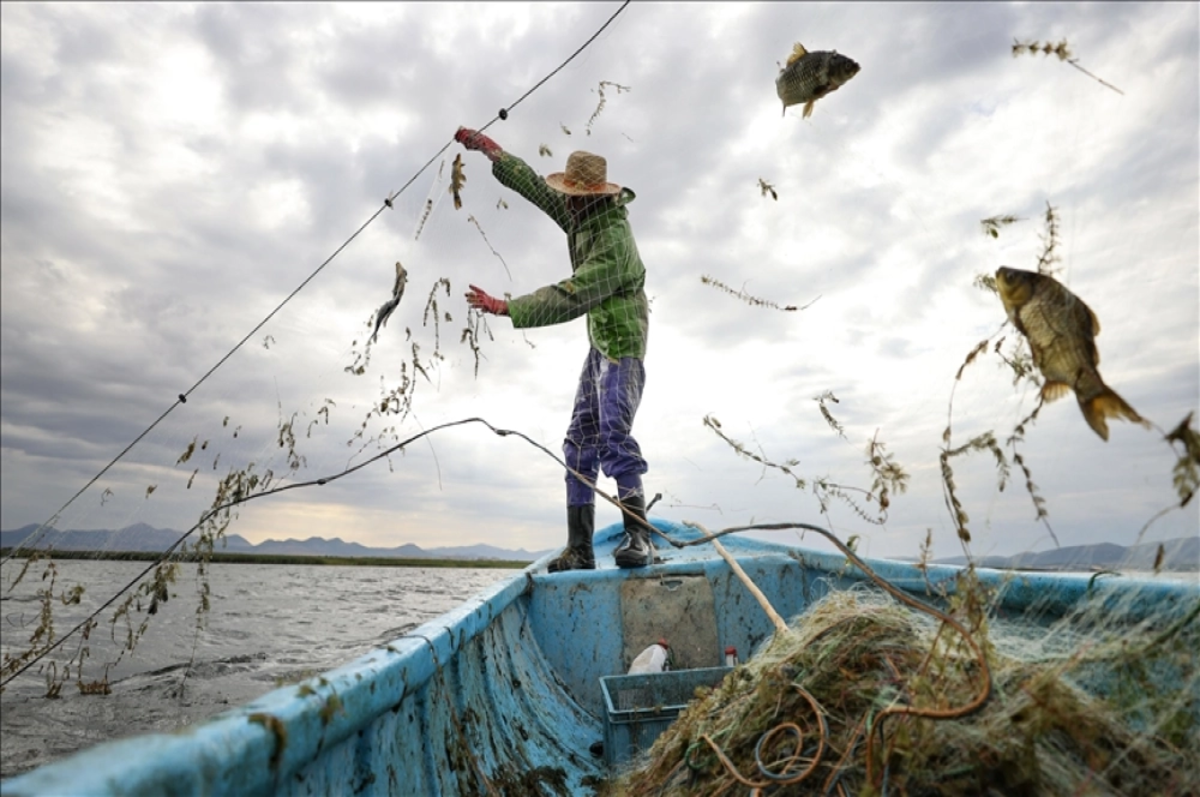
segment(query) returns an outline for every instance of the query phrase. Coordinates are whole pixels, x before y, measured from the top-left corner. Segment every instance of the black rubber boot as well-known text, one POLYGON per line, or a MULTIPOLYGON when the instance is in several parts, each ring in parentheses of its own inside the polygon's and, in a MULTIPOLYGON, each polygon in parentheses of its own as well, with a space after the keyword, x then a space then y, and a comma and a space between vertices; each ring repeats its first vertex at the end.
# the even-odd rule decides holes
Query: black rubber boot
POLYGON ((547 568, 550 573, 573 570, 590 570, 595 569, 593 542, 595 508, 594 504, 568 506, 568 545, 562 554, 549 563, 547 568))
POLYGON ((653 561, 653 548, 650 542, 650 531, 646 519, 645 498, 640 495, 626 497, 622 502, 628 514, 623 513, 625 533, 622 540, 614 551, 614 558, 619 568, 635 568, 647 566, 653 561))

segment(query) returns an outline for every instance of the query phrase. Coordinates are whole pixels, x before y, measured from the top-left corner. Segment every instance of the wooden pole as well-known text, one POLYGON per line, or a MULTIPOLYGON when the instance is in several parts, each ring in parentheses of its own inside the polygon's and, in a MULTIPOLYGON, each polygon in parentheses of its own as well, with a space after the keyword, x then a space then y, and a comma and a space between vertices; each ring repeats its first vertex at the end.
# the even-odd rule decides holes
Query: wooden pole
MULTIPOLYGON (((767 598, 732 556, 716 538, 712 538, 711 542, 717 551, 728 564, 734 573, 757 601, 774 625, 778 634, 787 634, 789 630, 788 625, 772 606, 767 598)), ((713 536, 702 526, 698 526, 708 537, 713 536)))

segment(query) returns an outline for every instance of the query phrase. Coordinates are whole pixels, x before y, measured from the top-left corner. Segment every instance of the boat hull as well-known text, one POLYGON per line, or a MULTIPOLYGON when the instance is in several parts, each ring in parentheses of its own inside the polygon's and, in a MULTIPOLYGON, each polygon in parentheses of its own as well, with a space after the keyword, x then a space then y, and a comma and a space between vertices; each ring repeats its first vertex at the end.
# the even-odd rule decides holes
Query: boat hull
MULTIPOLYGON (((616 524, 596 534, 598 570, 548 574, 546 558, 441 617, 344 666, 298 685, 285 687, 178 733, 142 736, 102 745, 2 783, 3 795, 359 795, 587 794, 609 774, 604 759, 593 747, 605 734, 601 678, 623 673, 636 653, 663 635, 670 640, 677 670, 724 665, 724 650, 732 645, 745 657, 772 636, 773 625, 743 582, 709 545, 660 549, 660 564, 637 570, 617 570, 609 560, 621 530, 616 524)), ((1027 619, 1031 624, 1049 624, 1084 600, 1120 599, 1127 615, 1177 616, 1200 600, 1196 585, 1083 575, 979 573, 998 593, 998 613, 1027 619)), ((843 556, 731 536, 724 543, 749 577, 784 618, 798 615, 829 592, 861 584, 867 577, 843 556)), ((867 560, 880 577, 911 593, 953 592, 959 568, 867 560)), ((677 540, 697 539, 697 530, 656 519, 655 526, 677 540)))

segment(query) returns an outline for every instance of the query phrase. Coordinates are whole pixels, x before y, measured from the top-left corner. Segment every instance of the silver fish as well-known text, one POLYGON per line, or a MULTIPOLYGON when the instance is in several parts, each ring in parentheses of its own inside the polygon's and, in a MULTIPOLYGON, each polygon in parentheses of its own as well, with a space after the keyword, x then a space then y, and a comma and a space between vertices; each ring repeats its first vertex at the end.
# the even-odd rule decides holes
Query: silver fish
POLYGON ((777 93, 783 104, 784 114, 789 106, 805 103, 803 118, 811 116, 815 101, 838 89, 856 75, 860 70, 860 65, 850 58, 833 51, 808 52, 801 43, 796 43, 792 52, 776 80, 777 93))
POLYGON ((383 304, 376 313, 375 326, 370 341, 374 343, 379 330, 385 325, 388 318, 399 305, 405 289, 407 278, 407 272, 398 260, 395 265, 396 275, 392 292, 392 298, 383 304))

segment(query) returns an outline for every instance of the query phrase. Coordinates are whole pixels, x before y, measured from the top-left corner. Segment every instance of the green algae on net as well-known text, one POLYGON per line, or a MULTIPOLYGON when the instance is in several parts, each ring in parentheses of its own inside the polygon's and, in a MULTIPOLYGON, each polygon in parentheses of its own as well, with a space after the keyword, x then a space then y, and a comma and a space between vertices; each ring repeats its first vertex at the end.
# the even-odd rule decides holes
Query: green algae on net
MULTIPOLYGON (((697 697, 641 759, 611 783, 608 793, 704 795, 755 793, 808 794, 973 795, 990 793, 1139 795, 1200 794, 1200 683, 1195 652, 1200 646, 1196 606, 1168 626, 1154 620, 1120 623, 1120 607, 1093 608, 1049 626, 997 619, 959 603, 979 647, 972 647, 955 631, 873 589, 833 592, 712 690, 697 690, 697 697), (991 692, 973 708, 981 680, 990 670, 991 692)), ((982 594, 977 581, 950 603, 982 594)))

